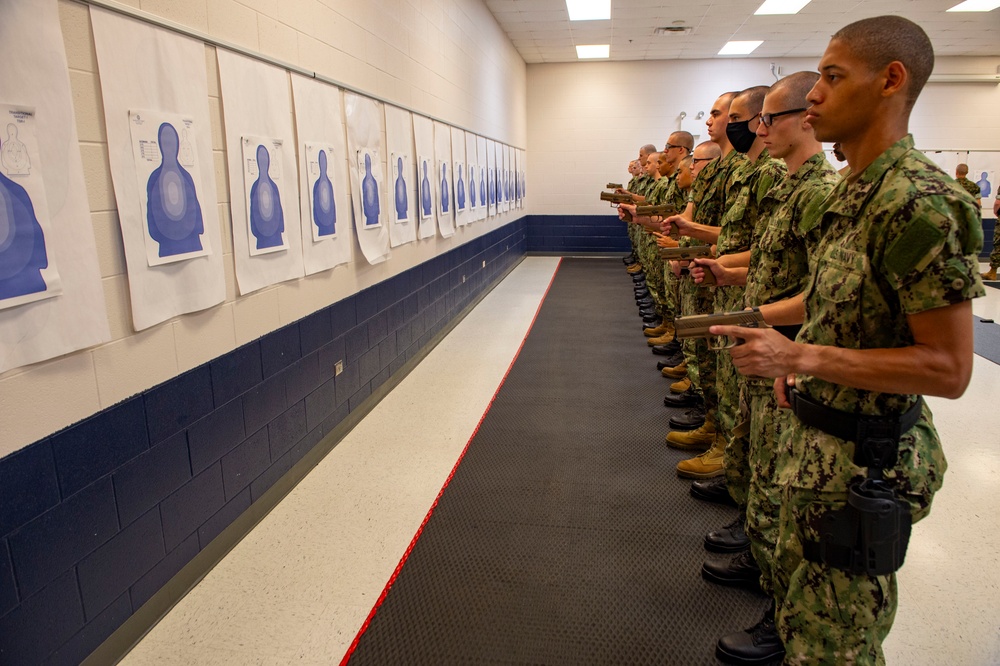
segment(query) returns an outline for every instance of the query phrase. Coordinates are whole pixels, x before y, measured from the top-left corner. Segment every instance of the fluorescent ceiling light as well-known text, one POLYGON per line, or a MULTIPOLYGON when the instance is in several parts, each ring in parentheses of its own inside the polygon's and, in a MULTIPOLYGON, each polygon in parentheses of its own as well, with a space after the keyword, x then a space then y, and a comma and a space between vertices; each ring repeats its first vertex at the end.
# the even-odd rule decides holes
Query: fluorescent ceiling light
POLYGON ((570 21, 595 20, 607 20, 611 18, 610 0, 566 0, 570 21))
POLYGON ((811 0, 765 0, 761 6, 753 13, 756 15, 796 14, 811 0))
POLYGON ((1000 0, 965 0, 965 1, 947 10, 949 12, 988 12, 1000 7, 1000 0))
POLYGON ((757 41, 729 41, 718 53, 718 55, 745 55, 752 52, 764 42, 759 40, 757 41))
POLYGON ((609 54, 610 46, 606 44, 604 45, 577 45, 576 48, 579 59, 586 59, 609 58, 609 54))

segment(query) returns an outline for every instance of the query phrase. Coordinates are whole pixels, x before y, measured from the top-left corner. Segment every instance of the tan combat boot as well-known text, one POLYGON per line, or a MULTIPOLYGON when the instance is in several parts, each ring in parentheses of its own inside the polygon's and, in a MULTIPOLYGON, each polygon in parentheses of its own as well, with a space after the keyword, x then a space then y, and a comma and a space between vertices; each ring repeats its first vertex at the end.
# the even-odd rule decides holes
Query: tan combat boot
POLYGON ((680 380, 687 376, 687 366, 686 362, 683 362, 679 365, 672 368, 665 368, 661 370, 662 376, 680 380))
POLYGON ((723 460, 725 445, 725 440, 720 434, 714 434, 715 438, 711 448, 696 457, 677 463, 677 475, 683 478, 706 479, 724 475, 723 460))
MULTIPOLYGON (((670 389, 671 393, 678 394, 683 393, 691 387, 692 383, 689 377, 685 376, 685 377, 671 384, 670 389)), ((663 370, 670 370, 670 368, 666 368, 663 370)))
POLYGON ((707 419, 702 426, 695 430, 685 432, 675 431, 670 432, 666 437, 667 445, 673 448, 685 450, 705 450, 710 448, 714 443, 716 436, 715 426, 711 419, 707 419))
POLYGON ((639 262, 628 267, 627 268, 627 272, 633 274, 637 273, 642 271, 642 266, 639 262))
POLYGON ((643 332, 646 337, 656 338, 662 335, 672 328, 672 323, 664 321, 656 327, 644 328, 643 332))
POLYGON ((664 320, 663 324, 664 328, 663 332, 658 337, 652 337, 647 340, 647 344, 650 346, 664 345, 669 343, 675 338, 675 330, 672 322, 664 320))
POLYGON ((986 273, 982 273, 981 276, 983 280, 992 281, 997 281, 997 268, 991 267, 986 273))

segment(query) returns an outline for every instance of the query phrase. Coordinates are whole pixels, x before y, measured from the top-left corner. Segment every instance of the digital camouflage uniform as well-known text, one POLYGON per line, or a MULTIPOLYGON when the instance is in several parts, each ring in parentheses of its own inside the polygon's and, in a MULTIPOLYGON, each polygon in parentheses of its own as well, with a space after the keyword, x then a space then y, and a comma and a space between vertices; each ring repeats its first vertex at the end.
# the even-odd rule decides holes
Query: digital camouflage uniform
POLYGON ((972 196, 975 201, 981 198, 981 191, 978 185, 966 177, 956 178, 956 182, 967 192, 972 196))
MULTIPOLYGON (((695 205, 693 222, 710 226, 719 226, 734 192, 730 189, 735 172, 746 160, 746 155, 733 150, 719 160, 717 170, 703 187, 696 191, 698 181, 716 161, 711 162, 700 172, 692 189, 693 195, 700 194, 700 199, 691 198, 695 205)), ((691 382, 701 389, 705 401, 706 419, 714 422, 718 398, 716 387, 716 353, 709 348, 707 339, 694 339, 695 344, 684 347, 691 382), (693 366, 697 366, 697 383, 692 372, 693 366)), ((714 298, 714 287, 697 285, 687 273, 681 284, 682 306, 683 314, 709 314, 713 312, 714 298)), ((703 245, 704 241, 688 238, 680 240, 682 245, 703 245)))
MULTIPOLYGON (((753 232, 761 211, 760 204, 764 194, 785 177, 786 168, 783 162, 773 159, 765 149, 754 161, 744 160, 730 178, 730 202, 723 217, 716 255, 721 256, 744 252, 750 249, 753 232)), ((749 475, 746 457, 747 437, 739 437, 734 440, 732 434, 738 420, 740 383, 739 375, 728 353, 715 354, 716 366, 718 405, 715 422, 717 437, 726 445, 723 461, 729 492, 741 507, 745 507, 749 475)), ((740 286, 723 286, 715 288, 714 312, 727 312, 742 309, 744 288, 740 286)))
MULTIPOLYGON (((990 267, 994 269, 1000 269, 1000 219, 995 222, 992 250, 989 259, 990 267)), ((999 191, 996 198, 1000 199, 1000 193, 999 191)))
MULTIPOLYGON (((696 177, 689 191, 688 202, 694 204, 696 219, 698 215, 699 203, 707 207, 711 206, 710 195, 714 195, 715 190, 722 186, 724 174, 720 177, 721 159, 714 159, 704 166, 696 177)), ((695 284, 687 275, 679 277, 680 315, 705 314, 711 312, 709 296, 705 295, 708 289, 695 284)), ((707 340, 700 338, 688 338, 681 343, 689 378, 696 389, 701 390, 701 379, 699 375, 698 358, 705 356, 708 352, 707 340)), ((682 247, 701 243, 683 235, 678 242, 682 247)))
MULTIPOLYGON (((663 261, 659 256, 658 247, 655 237, 647 230, 638 226, 644 238, 645 254, 642 259, 648 289, 656 305, 657 312, 662 316, 664 312, 665 297, 663 275, 663 261)), ((657 205, 662 202, 672 177, 661 176, 649 190, 646 196, 647 205, 657 205)))
MULTIPOLYGON (((670 269, 669 262, 663 262, 664 306, 663 316, 665 320, 671 321, 680 314, 680 281, 670 269)), ((686 209, 687 199, 687 193, 679 187, 675 173, 670 179, 669 185, 663 195, 663 199, 659 204, 671 204, 678 213, 682 213, 686 209)))
MULTIPOLYGON (((638 176, 633 176, 628 183, 625 189, 629 192, 635 194, 641 194, 646 186, 646 182, 649 178, 645 173, 638 176)), ((639 230, 638 225, 630 223, 626 223, 628 236, 632 246, 633 254, 637 259, 639 256, 639 230)))
MULTIPOLYGON (((881 154, 856 180, 842 181, 820 207, 822 236, 816 251, 810 253, 810 279, 804 292, 805 318, 797 342, 848 348, 899 348, 914 344, 906 316, 966 301, 984 294, 975 256, 983 238, 978 213, 952 179, 914 148, 909 134, 881 154)), ((897 604, 895 576, 857 576, 804 558, 802 542, 820 540, 816 522, 827 510, 844 508, 850 482, 864 478, 866 470, 853 465, 854 445, 794 420, 778 444, 791 454, 778 471, 778 482, 784 485, 775 558, 775 595, 779 602, 776 620, 789 664, 820 663, 883 664, 882 643, 892 624, 897 604)), ((933 493, 939 488, 947 465, 926 403, 918 423, 900 438, 898 463, 885 473, 887 480, 910 505, 914 523, 929 513, 933 493)), ((917 402, 919 396, 890 394, 845 387, 805 375, 796 376, 797 388, 812 399, 838 410, 875 415, 901 413, 917 402)))
MULTIPOLYGON (((640 225, 634 224, 630 224, 630 228, 634 234, 635 238, 635 246, 637 250, 637 256, 643 265, 643 272, 646 272, 647 266, 642 260, 649 257, 648 235, 640 225)), ((646 197, 655 185, 656 181, 650 175, 644 174, 637 179, 635 190, 630 190, 631 193, 646 197)))
MULTIPOLYGON (((786 299, 802 292, 809 275, 808 252, 819 243, 818 207, 841 179, 821 151, 809 159, 794 173, 787 176, 764 194, 755 223, 743 307, 753 307, 786 299)), ((751 541, 752 553, 761 570, 761 587, 765 594, 773 594, 773 560, 781 498, 781 488, 774 480, 781 453, 777 448, 780 435, 794 419, 790 412, 778 408, 773 389, 773 379, 743 378, 740 397, 741 417, 750 420, 747 454, 748 484, 746 495, 746 531, 751 541)), ((732 488, 740 484, 727 467, 727 486, 732 488)))

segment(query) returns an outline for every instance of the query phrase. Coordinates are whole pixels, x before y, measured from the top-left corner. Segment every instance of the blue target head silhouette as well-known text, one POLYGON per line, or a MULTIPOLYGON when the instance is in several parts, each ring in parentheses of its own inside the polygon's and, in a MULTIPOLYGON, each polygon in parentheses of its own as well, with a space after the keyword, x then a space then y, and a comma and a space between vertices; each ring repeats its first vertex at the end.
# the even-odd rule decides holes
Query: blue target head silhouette
POLYGON ((443 213, 449 213, 450 194, 447 181, 446 168, 446 163, 442 162, 441 167, 442 176, 441 185, 441 209, 443 213))
POLYGON ((159 257, 180 255, 203 250, 200 237, 204 230, 202 214, 193 178, 178 161, 180 143, 178 133, 172 124, 165 122, 160 125, 157 138, 161 156, 161 165, 151 173, 147 183, 147 227, 151 238, 159 244, 159 257))
POLYGON ((251 232, 257 240, 257 249, 284 246, 283 236, 284 226, 283 214, 278 187, 269 174, 270 155, 265 146, 258 145, 256 156, 258 171, 257 179, 251 188, 250 199, 250 220, 251 232))
POLYGON ((379 223, 380 207, 377 183, 372 173, 372 163, 370 154, 365 153, 365 175, 362 181, 362 204, 365 221, 366 226, 377 226, 379 223))
POLYGON ((328 175, 328 159, 325 150, 320 150, 317 157, 319 169, 319 174, 313 186, 313 220, 317 227, 317 236, 333 236, 336 231, 336 209, 332 183, 328 175))
POLYGON ((397 178, 395 184, 395 204, 398 220, 406 220, 408 215, 408 200, 404 175, 402 157, 397 157, 397 178))
POLYGON ((420 205, 422 209, 422 214, 426 217, 431 215, 432 211, 432 204, 431 199, 430 184, 427 171, 428 166, 426 160, 422 160, 422 172, 423 174, 420 185, 420 205))

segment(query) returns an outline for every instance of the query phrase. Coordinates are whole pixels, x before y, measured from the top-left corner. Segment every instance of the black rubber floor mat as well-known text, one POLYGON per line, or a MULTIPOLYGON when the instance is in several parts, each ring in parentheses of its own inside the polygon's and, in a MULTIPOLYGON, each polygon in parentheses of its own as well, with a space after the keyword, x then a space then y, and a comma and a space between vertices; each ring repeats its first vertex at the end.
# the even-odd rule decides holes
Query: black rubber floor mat
POLYGON ((689 496, 689 482, 676 477, 675 465, 690 455, 666 447, 664 440, 671 411, 661 404, 670 382, 661 377, 643 337, 628 278, 619 260, 564 259, 523 349, 399 574, 348 658, 352 666, 367 664, 716 664, 714 645, 720 635, 754 625, 768 602, 758 594, 710 585, 700 577, 700 566, 709 555, 703 548, 703 534, 730 521, 736 510, 695 500, 689 496))

